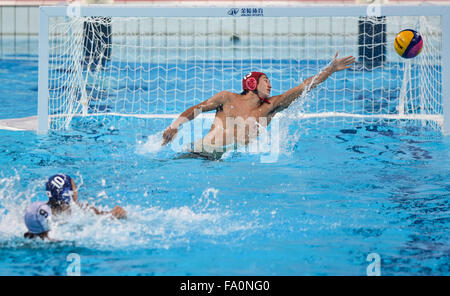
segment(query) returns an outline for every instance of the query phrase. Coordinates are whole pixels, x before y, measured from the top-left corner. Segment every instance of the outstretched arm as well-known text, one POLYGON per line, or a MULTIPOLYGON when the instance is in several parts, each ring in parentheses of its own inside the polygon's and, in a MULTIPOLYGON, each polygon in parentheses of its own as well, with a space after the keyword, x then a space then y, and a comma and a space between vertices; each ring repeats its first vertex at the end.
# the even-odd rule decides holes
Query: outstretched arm
POLYGON ((231 93, 226 91, 222 91, 205 101, 199 104, 189 108, 180 115, 164 132, 162 145, 165 145, 172 141, 177 133, 180 126, 186 122, 190 121, 203 112, 214 110, 228 101, 231 93))
POLYGON ((126 219, 127 217, 126 212, 123 208, 119 206, 115 206, 112 211, 101 211, 99 210, 93 206, 86 203, 85 205, 80 205, 80 207, 86 210, 93 210, 96 215, 103 215, 110 214, 114 217, 118 219, 126 219))
POLYGON ((353 63, 355 62, 355 58, 352 56, 348 56, 337 60, 338 53, 336 53, 331 64, 320 73, 317 75, 310 77, 305 80, 299 85, 289 90, 283 94, 277 97, 273 100, 273 104, 272 109, 276 112, 280 111, 286 108, 295 100, 305 91, 310 91, 323 82, 334 73, 340 71, 350 68, 353 63))
POLYGON ((112 216, 118 219, 122 219, 127 218, 126 212, 122 207, 118 206, 114 207, 115 208, 111 211, 101 211, 94 207, 94 206, 90 205, 87 203, 83 205, 83 204, 79 203, 78 198, 78 191, 75 183, 72 178, 71 180, 73 193, 73 198, 74 202, 81 208, 84 209, 93 210, 95 214, 100 215, 108 214, 112 214, 112 216))

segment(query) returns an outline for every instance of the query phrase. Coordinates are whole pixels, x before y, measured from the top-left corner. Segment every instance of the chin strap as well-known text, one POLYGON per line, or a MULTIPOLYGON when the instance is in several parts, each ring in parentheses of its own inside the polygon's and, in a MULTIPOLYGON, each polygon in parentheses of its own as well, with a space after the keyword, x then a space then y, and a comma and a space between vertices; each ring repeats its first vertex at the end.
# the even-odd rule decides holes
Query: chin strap
POLYGON ((268 100, 264 98, 258 96, 260 100, 264 103, 270 104, 272 103, 268 100))

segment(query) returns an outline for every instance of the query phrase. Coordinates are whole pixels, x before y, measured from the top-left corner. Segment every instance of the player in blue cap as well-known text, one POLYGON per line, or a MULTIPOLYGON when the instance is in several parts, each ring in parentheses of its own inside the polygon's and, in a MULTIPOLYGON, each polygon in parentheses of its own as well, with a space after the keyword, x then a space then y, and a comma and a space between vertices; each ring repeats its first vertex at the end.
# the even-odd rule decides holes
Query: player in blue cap
POLYGON ((83 204, 79 203, 78 198, 78 192, 75 184, 73 180, 70 176, 63 174, 57 174, 49 178, 46 184, 46 192, 49 199, 47 203, 51 209, 52 214, 57 215, 63 213, 69 213, 70 215, 71 210, 70 206, 72 201, 81 208, 88 210, 93 210, 95 214, 99 215, 110 214, 114 217, 118 219, 126 218, 126 211, 122 207, 118 206, 114 207, 113 211, 101 211, 92 206, 88 204, 83 204))
POLYGON ((49 222, 51 218, 52 213, 50 208, 47 203, 43 202, 34 202, 27 207, 24 218, 26 226, 28 230, 24 235, 25 239, 26 238, 34 239, 39 237, 43 240, 47 239, 53 241, 48 235, 50 230, 49 222))

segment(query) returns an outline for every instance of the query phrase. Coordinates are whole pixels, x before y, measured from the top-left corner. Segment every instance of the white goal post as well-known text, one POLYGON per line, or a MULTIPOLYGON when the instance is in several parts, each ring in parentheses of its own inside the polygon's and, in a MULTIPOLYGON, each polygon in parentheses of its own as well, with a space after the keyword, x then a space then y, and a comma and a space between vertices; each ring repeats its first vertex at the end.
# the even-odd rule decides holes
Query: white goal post
POLYGON ((170 7, 100 5, 80 6, 49 6, 40 8, 39 53, 38 132, 66 128, 74 117, 101 118, 107 116, 126 116, 144 118, 174 118, 186 108, 207 99, 215 92, 226 90, 241 92, 241 78, 250 71, 265 71, 271 80, 273 95, 281 93, 322 69, 338 50, 341 55, 355 55, 360 62, 353 69, 332 77, 315 91, 298 113, 298 117, 330 120, 354 118, 375 122, 379 120, 408 120, 430 122, 445 134, 450 134, 450 26, 450 6, 435 5, 405 6, 382 5, 376 8, 376 16, 368 5, 274 7, 258 5, 250 7, 170 7), (409 60, 403 59, 393 51, 393 38, 401 29, 415 29, 424 36, 424 48, 418 57, 409 60))

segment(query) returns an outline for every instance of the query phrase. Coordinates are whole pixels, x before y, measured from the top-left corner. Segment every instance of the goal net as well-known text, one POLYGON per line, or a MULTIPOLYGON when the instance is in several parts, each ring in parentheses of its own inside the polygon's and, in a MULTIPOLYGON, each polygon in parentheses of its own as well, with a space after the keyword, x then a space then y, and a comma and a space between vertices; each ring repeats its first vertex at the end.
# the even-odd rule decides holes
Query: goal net
POLYGON ((149 7, 112 7, 106 12, 115 11, 112 15, 93 9, 79 17, 53 14, 48 17, 48 39, 43 43, 48 44, 47 56, 41 51, 40 59, 48 60, 48 73, 40 87, 47 87, 46 97, 38 99, 47 101, 47 114, 38 114, 46 119, 51 130, 67 129, 76 117, 78 122, 96 123, 119 117, 158 118, 174 118, 184 110, 207 99, 217 92, 225 90, 237 93, 242 91, 242 78, 251 71, 260 71, 267 74, 271 82, 273 95, 281 94, 324 69, 336 53, 341 57, 351 55, 357 57, 358 63, 351 69, 333 74, 328 80, 293 105, 281 115, 327 122, 350 124, 356 121, 370 124, 385 121, 409 121, 441 130, 443 122, 441 58, 442 50, 442 16, 390 16, 372 17, 354 12, 347 16, 342 13, 333 14, 333 8, 322 7, 311 12, 303 8, 213 8, 209 17, 207 9, 198 11, 180 8, 157 9, 149 7), (395 35, 403 29, 414 29, 422 35, 424 42, 423 50, 415 59, 403 59, 395 52, 393 44, 395 35))

